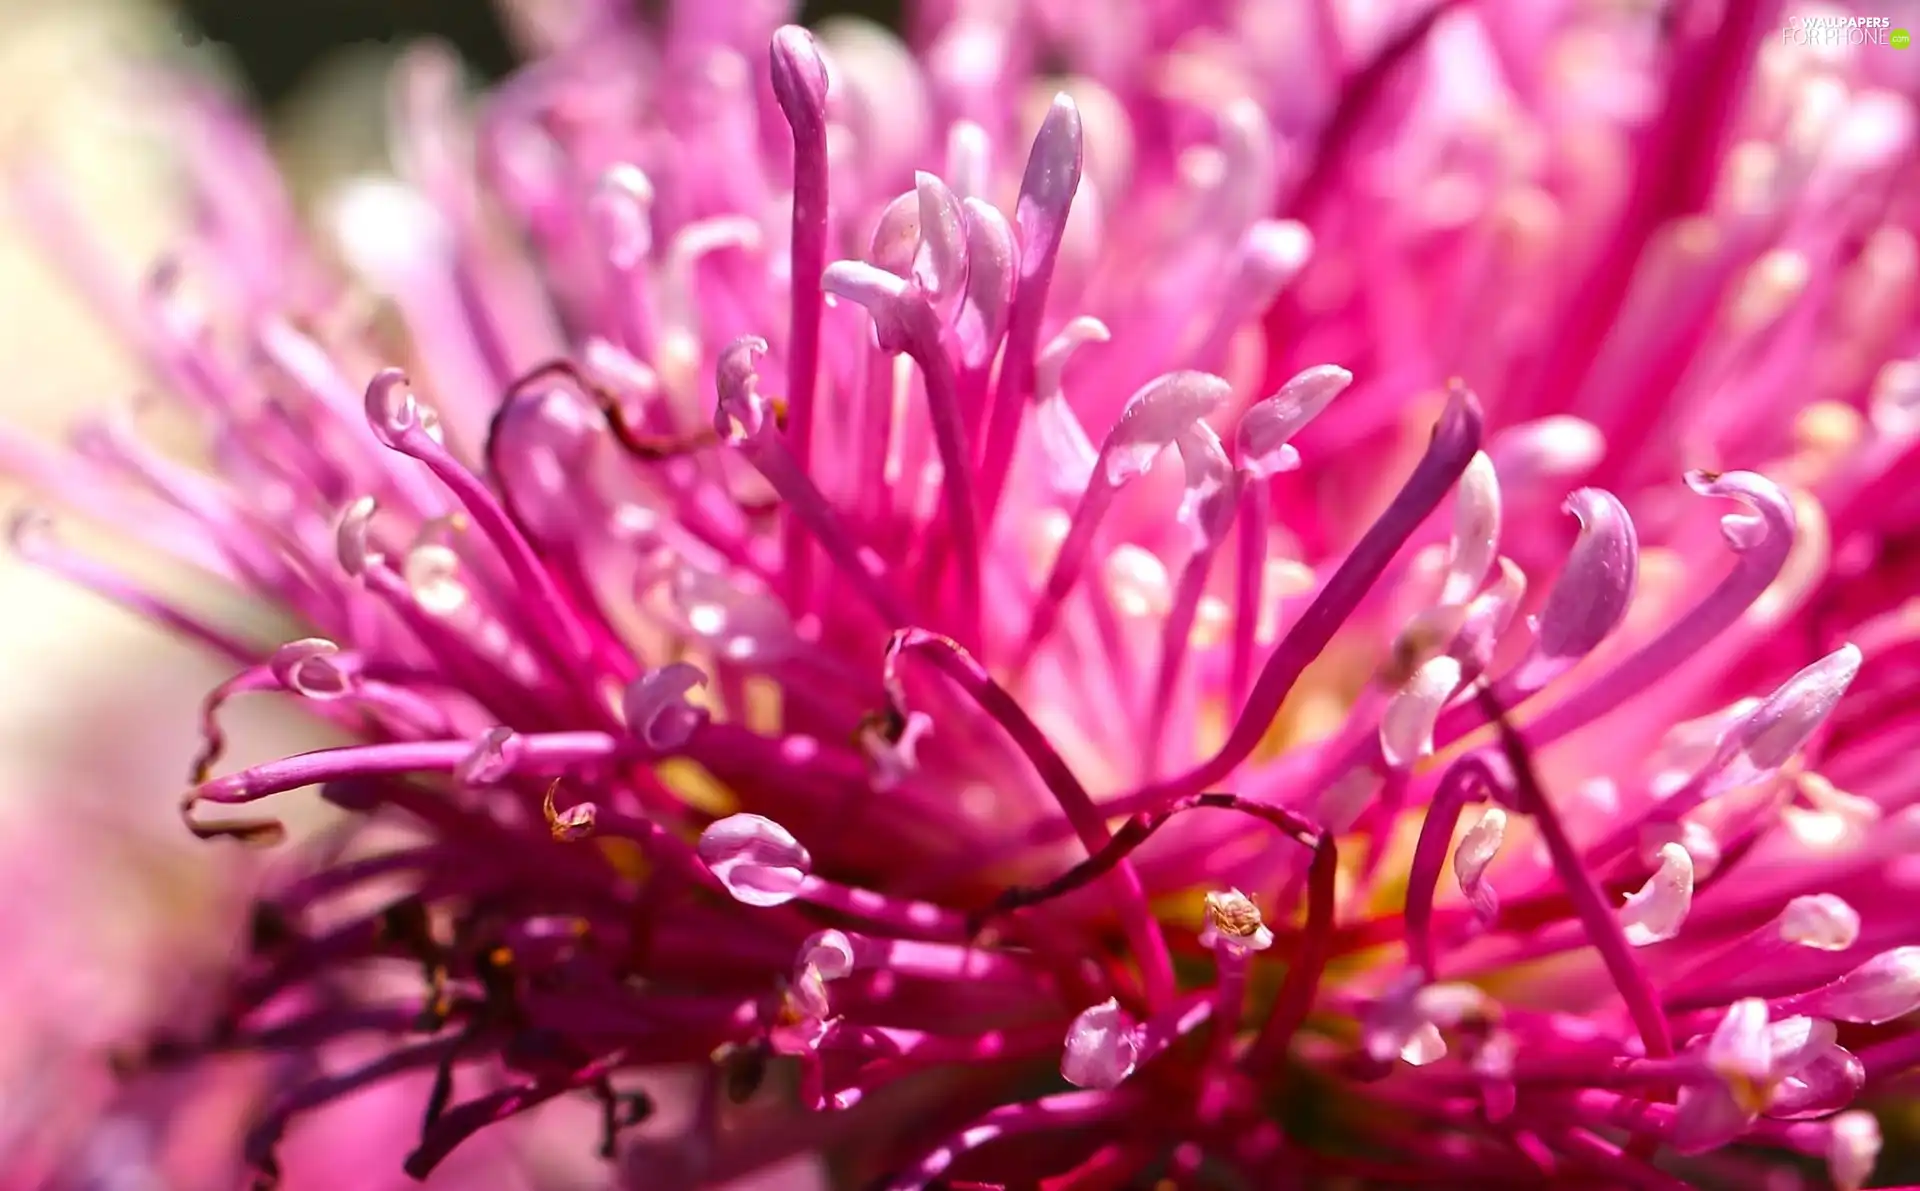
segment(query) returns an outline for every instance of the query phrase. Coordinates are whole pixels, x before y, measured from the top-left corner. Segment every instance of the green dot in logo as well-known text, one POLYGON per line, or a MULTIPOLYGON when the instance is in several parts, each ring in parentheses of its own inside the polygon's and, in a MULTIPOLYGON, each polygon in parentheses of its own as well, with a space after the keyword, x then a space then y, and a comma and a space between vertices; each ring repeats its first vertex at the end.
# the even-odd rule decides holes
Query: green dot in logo
POLYGON ((1895 49, 1907 49, 1911 44, 1910 32, 1903 28, 1896 28, 1889 31, 1889 45, 1895 49))

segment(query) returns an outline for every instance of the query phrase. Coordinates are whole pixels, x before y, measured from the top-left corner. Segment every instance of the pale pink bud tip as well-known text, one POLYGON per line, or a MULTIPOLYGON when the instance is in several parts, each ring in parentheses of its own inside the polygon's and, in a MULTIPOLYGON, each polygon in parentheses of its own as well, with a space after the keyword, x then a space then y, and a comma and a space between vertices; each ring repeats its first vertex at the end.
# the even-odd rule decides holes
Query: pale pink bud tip
POLYGON ((1792 999, 1796 1011, 1851 1022, 1876 1025, 1903 1017, 1920 1007, 1920 946, 1904 946, 1880 953, 1837 980, 1817 990, 1792 999))
POLYGON ((1116 1000, 1111 998, 1085 1010, 1075 1018, 1067 1033, 1061 1067, 1061 1076, 1076 1087, 1105 1090, 1117 1087, 1133 1073, 1138 1059, 1138 1048, 1133 1026, 1119 1008, 1116 1000))
POLYGON ((713 823, 703 831, 698 844, 698 855, 704 864, 738 902, 758 907, 772 907, 785 904, 796 897, 810 872, 811 858, 806 849, 785 829, 768 818, 751 814, 737 814, 713 823))
POLYGON ((679 748, 708 720, 708 712, 687 700, 688 692, 706 685, 708 676, 695 665, 681 660, 648 672, 629 687, 623 700, 628 729, 652 749, 663 750, 679 748))
POLYGON ((1694 865, 1686 849, 1675 843, 1667 843, 1659 849, 1659 868, 1636 893, 1630 894, 1618 913, 1626 939, 1633 946, 1645 946, 1674 938, 1683 926, 1690 909, 1694 884, 1694 865))
POLYGON ((1078 189, 1083 165, 1084 137, 1080 112, 1072 99, 1063 92, 1056 96, 1031 146, 1016 207, 1016 219, 1029 242, 1041 237, 1057 238, 1064 224, 1067 211, 1078 189))
POLYGON ((1856 1110, 1843 1113, 1832 1121, 1827 1157, 1828 1168, 1837 1191, 1859 1191, 1871 1176, 1881 1149, 1882 1140, 1877 1121, 1870 1112, 1856 1110))
POLYGON ((1297 468, 1300 456, 1288 441, 1329 406, 1333 399, 1349 386, 1354 378, 1349 371, 1331 364, 1307 368, 1286 381, 1276 393, 1245 410, 1235 436, 1242 467, 1257 479, 1297 468))
POLYGON ((1798 672, 1755 710, 1738 728, 1737 739, 1750 764, 1760 773, 1771 773, 1786 763, 1825 721, 1859 672, 1863 654, 1856 646, 1849 644, 1798 672))
POLYGON ((787 24, 775 31, 770 48, 771 79, 776 97, 788 119, 792 122, 800 113, 818 113, 816 119, 823 119, 829 83, 827 70, 813 35, 804 28, 787 24))

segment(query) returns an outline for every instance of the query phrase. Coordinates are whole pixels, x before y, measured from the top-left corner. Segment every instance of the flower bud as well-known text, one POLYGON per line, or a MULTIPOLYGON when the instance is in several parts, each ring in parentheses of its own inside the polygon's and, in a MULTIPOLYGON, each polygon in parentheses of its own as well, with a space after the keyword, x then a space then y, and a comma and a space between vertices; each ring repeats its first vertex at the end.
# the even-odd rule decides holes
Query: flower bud
POLYGON ((811 857, 804 847, 780 825, 764 817, 751 814, 736 814, 711 824, 702 832, 697 849, 700 859, 736 900, 755 907, 772 907, 785 904, 796 897, 811 868, 811 857))

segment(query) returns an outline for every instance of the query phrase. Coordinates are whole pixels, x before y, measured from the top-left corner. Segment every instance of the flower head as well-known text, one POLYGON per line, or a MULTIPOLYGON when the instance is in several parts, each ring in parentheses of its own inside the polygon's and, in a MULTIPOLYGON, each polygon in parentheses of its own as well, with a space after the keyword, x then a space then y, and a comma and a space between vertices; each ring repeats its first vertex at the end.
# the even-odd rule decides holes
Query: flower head
POLYGON ((49 226, 201 436, 212 469, 187 469, 124 428, 95 428, 64 458, 8 448, 50 491, 299 621, 292 644, 243 636, 42 537, 29 555, 172 625, 241 667, 204 705, 206 746, 182 806, 198 835, 277 842, 271 799, 314 785, 347 825, 270 903, 280 930, 240 962, 200 1052, 379 1045, 365 1067, 291 1086, 259 1114, 248 1155, 264 1177, 288 1122, 391 1075, 433 1073, 407 1172, 423 1177, 474 1133, 563 1096, 602 1104, 600 1147, 637 1183, 715 1184, 812 1146, 847 1149, 882 1182, 1124 1183, 1152 1170, 1331 1185, 1411 1179, 1743 1185, 1755 1146, 1825 1157, 1843 1185, 1866 1178, 1880 1135, 1846 1107, 1920 1061, 1912 1034, 1868 1031, 1920 1003, 1899 909, 1879 907, 1910 836, 1912 713, 1899 688, 1920 626, 1908 606, 1913 345, 1914 224, 1899 195, 1912 108, 1852 64, 1781 58, 1753 5, 1663 19, 1639 8, 1327 4, 1300 22, 1263 21, 1257 5, 1085 14, 1038 1, 928 7, 909 54, 873 32, 816 39, 754 5, 685 5, 658 28, 614 5, 526 6, 535 60, 463 117, 435 59, 402 70, 401 176, 351 183, 330 210, 344 277, 301 237, 258 147, 213 99, 189 89, 165 109, 213 145, 195 158, 200 217, 177 257, 131 297, 92 264, 81 230, 49 226), (359 742, 220 773, 222 705, 253 691, 298 698, 359 742), (623 1146, 634 1073, 692 1065, 704 1074, 685 1133, 623 1146), (906 1090, 942 1073, 970 1089, 908 1128, 906 1090), (1325 1093, 1312 1130, 1291 1107, 1325 1093))

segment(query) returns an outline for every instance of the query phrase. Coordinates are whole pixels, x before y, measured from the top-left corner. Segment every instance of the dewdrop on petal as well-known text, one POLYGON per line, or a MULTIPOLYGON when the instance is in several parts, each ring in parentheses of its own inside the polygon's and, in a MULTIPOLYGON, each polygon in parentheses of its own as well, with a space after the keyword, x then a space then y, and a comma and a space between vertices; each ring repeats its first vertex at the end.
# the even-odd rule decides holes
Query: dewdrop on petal
POLYGON ((1077 1087, 1092 1089, 1112 1089, 1124 1082, 1134 1071, 1138 1056, 1135 1028, 1113 998, 1080 1012, 1067 1032, 1060 1069, 1063 1079, 1077 1087))
POLYGON ((811 869, 811 859, 806 849, 778 823, 755 814, 736 814, 711 824, 700 834, 698 857, 736 900, 748 905, 765 908, 784 905, 797 896, 811 869))

